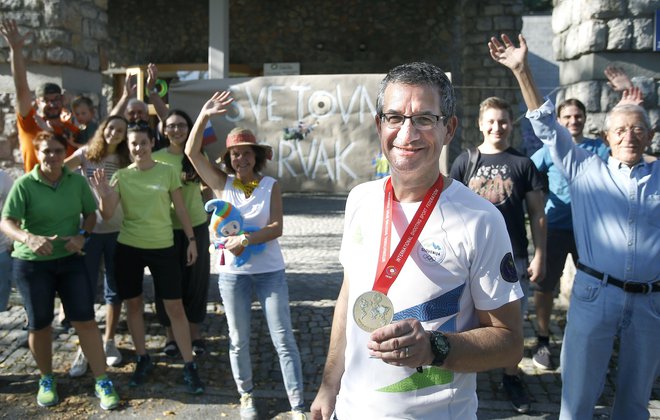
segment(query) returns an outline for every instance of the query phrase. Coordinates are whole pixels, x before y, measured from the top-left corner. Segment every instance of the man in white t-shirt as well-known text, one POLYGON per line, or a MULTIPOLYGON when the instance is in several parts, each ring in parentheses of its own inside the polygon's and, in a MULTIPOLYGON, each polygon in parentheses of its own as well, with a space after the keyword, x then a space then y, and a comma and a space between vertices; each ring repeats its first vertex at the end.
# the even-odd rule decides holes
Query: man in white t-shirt
POLYGON ((418 419, 477 419, 476 372, 516 364, 522 357, 523 343, 519 301, 522 296, 504 220, 494 206, 465 187, 440 174, 438 161, 443 147, 451 141, 458 124, 453 87, 441 68, 425 63, 412 63, 395 67, 382 81, 378 95, 376 123, 383 153, 390 165, 391 177, 358 185, 349 195, 346 206, 345 223, 340 259, 344 267, 344 280, 336 305, 329 350, 321 386, 312 407, 313 419, 413 418, 418 419))

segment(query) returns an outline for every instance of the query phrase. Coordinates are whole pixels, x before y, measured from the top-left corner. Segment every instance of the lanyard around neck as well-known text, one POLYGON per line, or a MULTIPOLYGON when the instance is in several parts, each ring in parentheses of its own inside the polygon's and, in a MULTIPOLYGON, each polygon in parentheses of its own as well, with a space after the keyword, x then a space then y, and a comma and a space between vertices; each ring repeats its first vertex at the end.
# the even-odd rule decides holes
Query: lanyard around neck
POLYGON ((392 255, 390 256, 390 247, 392 227, 392 218, 394 194, 391 178, 387 179, 385 189, 383 221, 381 231, 381 239, 377 270, 373 290, 378 291, 386 295, 399 274, 404 264, 440 197, 444 184, 442 174, 440 174, 434 184, 427 191, 411 222, 406 229, 392 255))

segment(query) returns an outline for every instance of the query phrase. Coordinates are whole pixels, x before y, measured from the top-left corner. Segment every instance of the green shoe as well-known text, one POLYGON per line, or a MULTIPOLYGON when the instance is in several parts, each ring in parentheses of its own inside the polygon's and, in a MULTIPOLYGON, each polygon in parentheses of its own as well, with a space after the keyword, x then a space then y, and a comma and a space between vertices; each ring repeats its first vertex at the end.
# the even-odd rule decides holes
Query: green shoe
POLYGON ((111 410, 115 408, 119 405, 120 399, 118 395, 115 390, 111 380, 106 376, 96 381, 95 390, 96 396, 100 398, 100 407, 105 410, 111 410))
POLYGON ((43 375, 39 381, 39 389, 37 397, 37 401, 39 406, 45 407, 49 407, 55 405, 59 402, 59 399, 56 388, 56 383, 55 379, 52 374, 46 374, 48 375, 43 375))

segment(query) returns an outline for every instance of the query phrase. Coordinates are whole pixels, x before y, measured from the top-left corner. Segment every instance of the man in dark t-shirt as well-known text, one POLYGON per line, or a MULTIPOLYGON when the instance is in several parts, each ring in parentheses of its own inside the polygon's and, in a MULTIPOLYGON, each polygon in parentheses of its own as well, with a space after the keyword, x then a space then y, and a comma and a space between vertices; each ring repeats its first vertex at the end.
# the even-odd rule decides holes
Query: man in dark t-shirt
MULTIPOLYGON (((484 141, 478 148, 469 153, 465 152, 456 159, 451 167, 450 176, 464 184, 497 207, 504 217, 513 249, 518 274, 525 296, 521 301, 522 315, 526 314, 529 281, 536 282, 543 278, 545 274, 546 233, 544 208, 545 202, 545 181, 531 160, 511 147, 509 138, 513 128, 513 115, 510 105, 505 101, 495 96, 483 101, 480 106, 479 125, 484 141), (528 244, 525 222, 525 206, 529 216, 531 233, 535 252, 530 263, 527 250, 528 244)), ((518 366, 505 367, 503 378, 503 387, 516 411, 526 413, 531 409, 529 398, 518 375, 518 366)))

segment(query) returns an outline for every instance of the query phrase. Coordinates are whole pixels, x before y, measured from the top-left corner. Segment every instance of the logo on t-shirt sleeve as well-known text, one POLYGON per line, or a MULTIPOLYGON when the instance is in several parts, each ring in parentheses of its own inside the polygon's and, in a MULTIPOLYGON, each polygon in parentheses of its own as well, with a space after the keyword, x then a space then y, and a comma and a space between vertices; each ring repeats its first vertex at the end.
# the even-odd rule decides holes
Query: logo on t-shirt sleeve
POLYGON ((509 252, 502 258, 500 266, 500 275, 506 282, 513 283, 517 282, 518 280, 517 272, 515 264, 512 253, 509 252))

